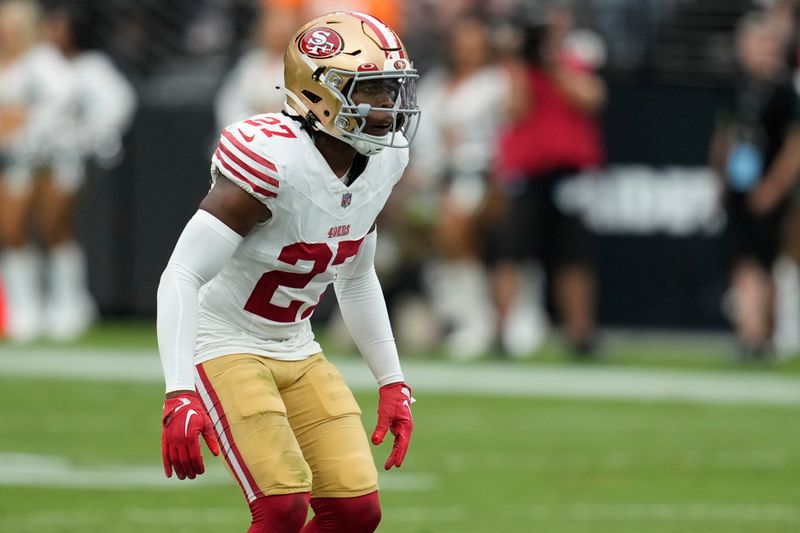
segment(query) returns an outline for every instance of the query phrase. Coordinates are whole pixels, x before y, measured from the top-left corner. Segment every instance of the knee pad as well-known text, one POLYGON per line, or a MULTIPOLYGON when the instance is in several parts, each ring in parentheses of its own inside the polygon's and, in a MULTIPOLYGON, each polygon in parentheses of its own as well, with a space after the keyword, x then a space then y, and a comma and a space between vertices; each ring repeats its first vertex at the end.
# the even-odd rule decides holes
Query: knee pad
POLYGON ((304 524, 307 516, 310 493, 296 493, 283 495, 264 496, 254 499, 249 505, 252 516, 252 521, 247 533, 299 533, 304 524))

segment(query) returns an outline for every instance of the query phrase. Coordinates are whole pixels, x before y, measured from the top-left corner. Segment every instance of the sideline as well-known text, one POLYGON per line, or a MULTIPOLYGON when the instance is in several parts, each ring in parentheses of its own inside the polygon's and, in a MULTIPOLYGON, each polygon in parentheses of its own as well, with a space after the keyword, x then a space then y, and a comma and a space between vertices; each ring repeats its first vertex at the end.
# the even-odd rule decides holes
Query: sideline
MULTIPOLYGON (((426 361, 413 359, 404 361, 404 370, 408 380, 419 393, 461 394, 508 397, 541 397, 665 401, 682 401, 721 404, 753 404, 795 406, 800 405, 800 377, 739 371, 726 371, 625 368, 618 367, 535 365, 508 362, 484 361, 473 363, 458 363, 443 361, 426 361)), ((156 383, 162 380, 159 358, 154 352, 146 351, 109 352, 105 350, 70 350, 60 348, 56 350, 2 347, 0 351, 0 376, 76 380, 137 382, 156 383)), ((365 364, 359 358, 331 356, 354 391, 370 391, 375 389, 375 382, 365 364)))

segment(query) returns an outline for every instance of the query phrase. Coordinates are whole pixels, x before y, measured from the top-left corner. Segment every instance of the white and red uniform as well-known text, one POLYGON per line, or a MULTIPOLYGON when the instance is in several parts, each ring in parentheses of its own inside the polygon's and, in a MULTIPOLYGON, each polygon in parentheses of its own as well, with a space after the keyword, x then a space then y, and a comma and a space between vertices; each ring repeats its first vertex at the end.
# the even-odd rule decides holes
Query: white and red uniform
POLYGON ((211 214, 200 209, 185 227, 160 282, 158 298, 158 327, 159 347, 168 392, 197 388, 212 421, 229 466, 250 503, 261 496, 311 491, 317 497, 351 498, 373 493, 377 488, 377 476, 360 419, 360 409, 340 374, 322 355, 308 322, 325 289, 333 282, 344 321, 380 386, 404 381, 381 289, 373 265, 376 240, 375 220, 407 165, 407 150, 388 148, 369 158, 364 170, 348 187, 332 171, 307 132, 285 114, 263 114, 225 128, 213 158, 212 179, 228 179, 268 207, 272 216, 242 237, 211 214))
POLYGON ((195 364, 229 353, 250 353, 282 360, 299 360, 321 351, 312 333, 309 318, 327 286, 335 279, 338 268, 353 259, 408 162, 407 150, 387 149, 370 158, 365 170, 350 186, 346 186, 332 171, 299 123, 281 114, 263 114, 232 125, 224 130, 213 158, 212 175, 215 179, 222 174, 261 201, 270 209, 272 216, 266 223, 256 226, 238 247, 235 253, 216 277, 201 289, 195 364))

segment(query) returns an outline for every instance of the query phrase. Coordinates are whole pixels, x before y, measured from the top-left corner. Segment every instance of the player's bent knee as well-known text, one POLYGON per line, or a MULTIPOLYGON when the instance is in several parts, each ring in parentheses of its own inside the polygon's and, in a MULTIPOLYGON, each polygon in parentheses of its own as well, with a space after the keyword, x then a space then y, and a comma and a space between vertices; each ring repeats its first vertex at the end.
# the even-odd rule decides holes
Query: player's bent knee
POLYGON ((375 492, 359 497, 347 500, 352 500, 349 510, 350 517, 353 523, 361 528, 356 531, 371 532, 377 529, 382 517, 380 503, 377 490, 375 492))
POLYGON ((250 463, 250 469, 262 494, 271 495, 292 492, 305 492, 311 489, 312 474, 308 465, 299 451, 289 450, 269 457, 265 457, 250 463))
POLYGON ((312 498, 311 503, 315 513, 316 531, 323 531, 331 533, 371 533, 377 529, 382 517, 378 491, 352 498, 312 498))
POLYGON ((310 495, 306 492, 302 493, 258 497, 249 504, 252 516, 252 521, 247 533, 298 533, 304 525, 307 515, 310 495))
POLYGON ((323 496, 348 496, 352 494, 362 494, 367 491, 376 489, 378 481, 377 471, 374 464, 374 460, 371 456, 355 455, 357 456, 346 457, 339 461, 331 461, 328 467, 318 485, 321 490, 315 490, 315 495, 323 496))

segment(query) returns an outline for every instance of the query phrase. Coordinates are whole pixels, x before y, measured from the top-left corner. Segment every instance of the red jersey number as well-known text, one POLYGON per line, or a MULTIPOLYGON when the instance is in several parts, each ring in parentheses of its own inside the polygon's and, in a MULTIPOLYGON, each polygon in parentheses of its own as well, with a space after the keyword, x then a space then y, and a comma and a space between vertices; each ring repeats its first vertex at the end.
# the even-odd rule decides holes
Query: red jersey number
MULTIPOLYGON (((338 245, 336 256, 328 245, 323 243, 297 243, 284 247, 278 257, 278 261, 295 266, 300 260, 313 262, 311 270, 305 273, 288 272, 277 270, 264 273, 259 280, 244 307, 245 310, 272 321, 283 323, 297 322, 299 309, 306 302, 299 300, 293 300, 285 307, 273 304, 272 299, 276 291, 281 287, 303 289, 319 274, 324 273, 329 267, 344 263, 347 259, 356 255, 364 238, 353 241, 341 241, 338 245)), ((322 298, 323 291, 320 291, 315 304, 308 307, 300 317, 300 321, 310 316, 322 298)))
POLYGON ((277 136, 291 138, 295 138, 296 136, 288 126, 282 123, 280 119, 275 117, 264 117, 266 118, 250 119, 246 120, 245 123, 256 127, 268 137, 277 136))

